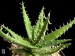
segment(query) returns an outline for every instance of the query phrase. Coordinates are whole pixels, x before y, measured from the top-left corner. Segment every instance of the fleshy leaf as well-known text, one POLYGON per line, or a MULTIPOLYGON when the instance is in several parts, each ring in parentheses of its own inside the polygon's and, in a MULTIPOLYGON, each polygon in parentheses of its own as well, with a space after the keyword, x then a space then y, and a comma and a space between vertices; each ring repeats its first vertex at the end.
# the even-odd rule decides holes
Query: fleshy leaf
POLYGON ((36 45, 42 47, 49 46, 56 45, 64 43, 72 40, 73 39, 63 39, 61 40, 53 40, 47 43, 44 43, 42 46, 38 45, 36 45))
POLYGON ((1 27, 5 29, 7 32, 8 30, 8 34, 9 32, 13 38, 14 36, 14 38, 19 40, 23 40, 24 39, 13 31, 3 25, 1 27))
POLYGON ((50 13, 49 13, 46 20, 45 21, 40 33, 39 34, 37 37, 35 44, 36 44, 40 41, 44 39, 44 37, 43 37, 45 34, 46 30, 48 26, 49 18, 50 20, 50 13))
POLYGON ((15 39, 10 36, 9 36, 6 34, 0 29, 0 36, 2 37, 9 42, 16 44, 23 47, 32 48, 36 48, 36 47, 31 45, 30 42, 29 42, 25 40, 21 40, 15 39))
POLYGON ((22 10, 24 22, 27 33, 28 36, 31 41, 32 39, 32 28, 31 23, 28 16, 24 7, 24 3, 22 1, 22 10))
POLYGON ((38 18, 36 25, 34 27, 34 39, 33 37, 34 41, 38 35, 40 31, 43 26, 44 22, 43 23, 44 15, 44 7, 42 7, 42 9, 38 18))
POLYGON ((41 45, 45 43, 48 43, 52 40, 56 39, 60 36, 67 31, 68 31, 68 29, 72 27, 73 24, 75 24, 75 17, 74 20, 70 21, 71 22, 66 25, 64 25, 60 28, 46 35, 45 36, 43 41, 38 44, 41 45))
POLYGON ((35 53, 42 54, 50 54, 50 55, 54 53, 62 50, 72 44, 70 43, 66 43, 68 44, 62 44, 58 46, 59 45, 52 47, 50 46, 37 49, 33 49, 34 54, 35 53))
POLYGON ((13 52, 17 52, 19 56, 19 54, 20 54, 24 55, 23 54, 27 56, 28 55, 33 55, 30 51, 23 49, 14 49, 10 48, 8 49, 12 51, 13 54, 13 52))

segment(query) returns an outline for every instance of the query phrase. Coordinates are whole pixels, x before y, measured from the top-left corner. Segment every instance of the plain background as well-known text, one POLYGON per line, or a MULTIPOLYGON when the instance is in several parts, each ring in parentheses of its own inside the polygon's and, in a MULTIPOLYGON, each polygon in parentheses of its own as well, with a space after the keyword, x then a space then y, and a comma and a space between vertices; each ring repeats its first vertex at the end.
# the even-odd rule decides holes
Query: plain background
MULTIPOLYGON (((62 27, 63 23, 66 24, 68 22, 70 21, 68 20, 73 20, 75 15, 75 7, 74 9, 75 5, 74 1, 70 0, 72 1, 56 0, 58 1, 51 0, 53 1, 45 0, 24 0, 27 13, 30 15, 28 16, 32 19, 30 19, 32 23, 32 25, 34 25, 38 17, 40 11, 43 5, 45 8, 45 13, 47 17, 48 12, 51 11, 51 20, 50 20, 52 24, 53 25, 49 25, 49 28, 50 30, 48 31, 49 33, 52 28, 52 30, 54 30, 56 26, 57 30, 61 24, 62 27)), ((26 33, 23 23, 23 17, 22 19, 21 8, 20 10, 21 6, 19 3, 21 3, 21 0, 1 0, 3 1, 0 0, 0 25, 3 24, 6 26, 7 26, 14 31, 19 34, 25 37, 27 36, 26 33)), ((75 25, 73 25, 73 27, 68 30, 70 31, 68 31, 60 37, 66 39, 69 39, 67 38, 74 39, 70 42, 72 42, 72 45, 62 51, 64 52, 66 56, 74 56, 75 50, 74 52, 75 48, 74 49, 75 45, 75 42, 74 44, 75 40, 75 25)), ((6 56, 6 55, 9 56, 10 56, 10 51, 6 48, 10 46, 10 44, 8 42, 4 41, 2 37, 0 37, 0 52, 1 56, 6 56), (1 49, 5 49, 6 51, 5 55, 4 55, 1 54, 1 49)))

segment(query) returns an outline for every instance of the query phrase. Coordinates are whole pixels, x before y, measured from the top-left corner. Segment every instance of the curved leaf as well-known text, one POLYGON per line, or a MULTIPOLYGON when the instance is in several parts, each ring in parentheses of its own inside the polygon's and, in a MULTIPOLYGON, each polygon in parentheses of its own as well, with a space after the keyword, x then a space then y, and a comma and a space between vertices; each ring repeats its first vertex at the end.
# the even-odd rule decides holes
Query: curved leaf
POLYGON ((55 40, 56 39, 64 33, 70 28, 71 28, 74 23, 75 25, 75 17, 74 20, 73 20, 69 23, 66 25, 64 25, 60 28, 46 35, 45 34, 44 40, 37 44, 42 45, 45 43, 49 43, 51 40, 55 40))
POLYGON ((23 47, 32 48, 38 48, 36 47, 31 45, 30 42, 29 42, 25 40, 18 41, 20 40, 16 39, 15 39, 10 36, 9 36, 6 34, 1 30, 0 31, 0 36, 7 40, 7 41, 18 45, 23 47))
POLYGON ((58 46, 58 45, 50 47, 52 46, 50 46, 37 49, 33 49, 34 54, 35 53, 42 54, 49 54, 50 55, 54 53, 62 50, 72 44, 70 43, 66 43, 68 44, 62 44, 58 46))

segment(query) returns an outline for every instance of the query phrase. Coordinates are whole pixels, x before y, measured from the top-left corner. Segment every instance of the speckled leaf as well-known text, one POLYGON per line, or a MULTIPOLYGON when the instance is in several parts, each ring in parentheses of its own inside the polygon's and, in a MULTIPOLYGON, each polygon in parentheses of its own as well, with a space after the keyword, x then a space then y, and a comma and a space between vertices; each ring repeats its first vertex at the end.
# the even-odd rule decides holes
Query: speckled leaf
POLYGON ((24 49, 15 49, 9 48, 9 50, 11 50, 13 52, 17 52, 19 56, 21 54, 22 56, 23 54, 27 56, 31 55, 33 54, 29 51, 24 49))
POLYGON ((10 33, 12 37, 19 40, 23 40, 24 39, 13 31, 9 29, 10 28, 3 26, 5 25, 0 26, 7 31, 8 31, 9 35, 10 33))
POLYGON ((72 27, 73 24, 75 24, 75 17, 74 20, 73 20, 69 23, 66 25, 64 25, 60 28, 52 32, 47 35, 46 34, 43 41, 38 44, 41 45, 45 43, 48 43, 52 40, 56 39, 60 36, 67 31, 68 31, 68 29, 72 27))
MULTIPOLYGON (((65 43, 72 40, 73 39, 63 39, 61 40, 53 40, 47 43, 45 43, 41 46, 40 47, 50 46, 55 45, 62 44, 60 43, 65 43)), ((38 44, 37 46, 39 46, 38 44)))
POLYGON ((24 7, 24 3, 22 1, 22 10, 24 22, 27 33, 28 36, 31 41, 32 39, 32 28, 31 23, 28 16, 24 7))
POLYGON ((40 53, 45 54, 50 54, 51 56, 51 54, 62 50, 72 44, 70 43, 66 43, 68 44, 62 44, 58 46, 59 45, 52 47, 50 46, 37 49, 33 49, 33 52, 35 53, 42 54, 40 53))
POLYGON ((33 39, 35 40, 39 33, 42 27, 44 22, 43 23, 44 15, 44 7, 42 7, 42 9, 38 18, 36 25, 34 27, 34 38, 33 39))
POLYGON ((0 31, 0 36, 2 37, 9 42, 19 45, 24 47, 31 48, 36 48, 36 47, 31 45, 30 42, 29 42, 25 40, 21 40, 21 41, 17 39, 15 39, 10 36, 9 36, 6 34, 1 30, 0 31))
POLYGON ((49 12, 47 19, 45 21, 40 33, 39 34, 36 40, 35 44, 36 44, 40 41, 43 40, 43 36, 44 36, 47 28, 50 17, 50 13, 49 12))

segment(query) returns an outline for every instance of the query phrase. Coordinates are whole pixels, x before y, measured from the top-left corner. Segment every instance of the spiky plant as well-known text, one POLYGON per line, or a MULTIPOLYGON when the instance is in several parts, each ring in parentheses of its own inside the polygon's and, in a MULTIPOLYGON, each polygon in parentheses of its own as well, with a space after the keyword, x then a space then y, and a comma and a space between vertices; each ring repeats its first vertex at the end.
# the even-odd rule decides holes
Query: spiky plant
POLYGON ((49 19, 50 21, 50 12, 46 18, 44 12, 44 8, 43 6, 37 21, 36 24, 37 25, 31 26, 31 23, 24 7, 24 3, 22 1, 22 11, 24 23, 25 27, 27 32, 28 38, 24 38, 21 36, 17 34, 13 31, 9 29, 10 28, 3 26, 5 25, 1 25, 0 30, 0 36, 7 40, 9 42, 13 44, 13 46, 19 47, 17 48, 10 48, 10 49, 13 53, 16 52, 17 52, 19 56, 21 55, 19 54, 24 54, 21 56, 50 56, 48 55, 53 56, 54 53, 58 53, 62 50, 72 44, 70 43, 66 43, 67 41, 71 41, 71 39, 58 39, 59 35, 60 36, 67 31, 68 31, 68 29, 72 27, 72 26, 75 22, 75 19, 71 21, 65 25, 64 25, 58 29, 55 29, 55 31, 53 31, 50 33, 46 34, 46 31, 48 27, 49 22, 50 23, 49 19), (7 31, 4 31, 5 30, 7 31))

